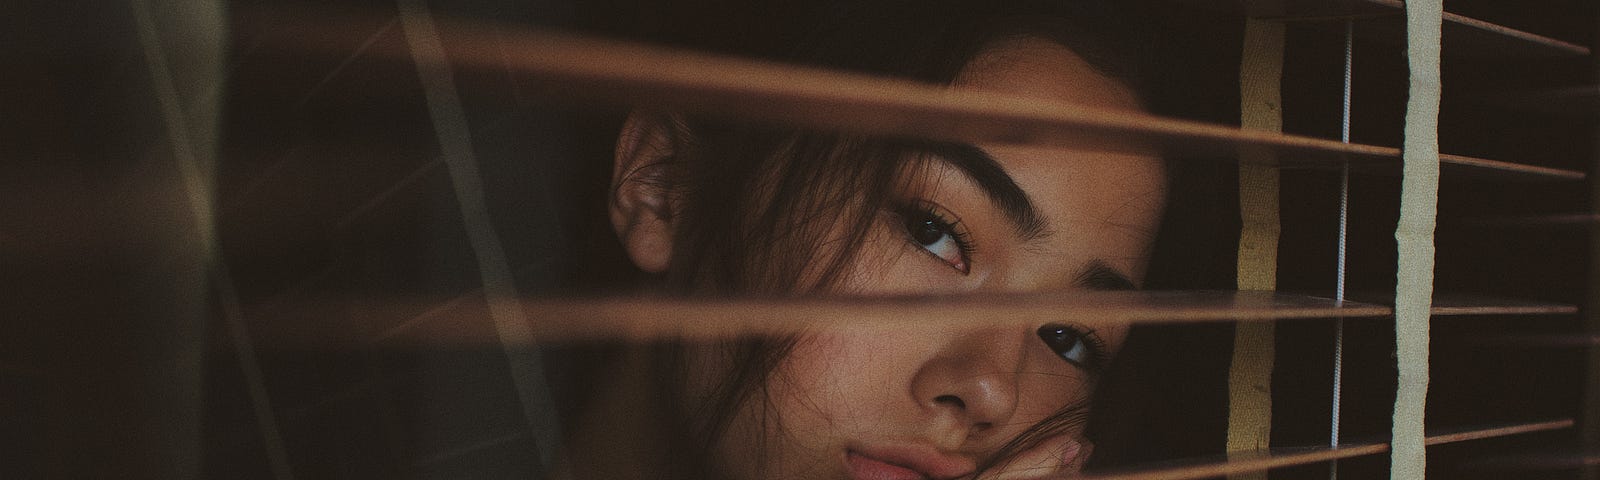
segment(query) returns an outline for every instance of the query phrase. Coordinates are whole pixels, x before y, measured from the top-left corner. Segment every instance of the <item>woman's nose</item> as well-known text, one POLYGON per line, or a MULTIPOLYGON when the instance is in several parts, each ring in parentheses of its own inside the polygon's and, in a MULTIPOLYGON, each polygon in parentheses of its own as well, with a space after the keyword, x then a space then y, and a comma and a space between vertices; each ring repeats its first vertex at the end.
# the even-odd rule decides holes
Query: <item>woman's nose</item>
POLYGON ((986 329, 960 333, 918 369, 912 380, 912 394, 920 405, 934 414, 956 422, 961 432, 949 432, 965 439, 983 434, 997 426, 1007 425, 1018 404, 1018 386, 1020 370, 1023 360, 1023 343, 1016 331, 986 329))

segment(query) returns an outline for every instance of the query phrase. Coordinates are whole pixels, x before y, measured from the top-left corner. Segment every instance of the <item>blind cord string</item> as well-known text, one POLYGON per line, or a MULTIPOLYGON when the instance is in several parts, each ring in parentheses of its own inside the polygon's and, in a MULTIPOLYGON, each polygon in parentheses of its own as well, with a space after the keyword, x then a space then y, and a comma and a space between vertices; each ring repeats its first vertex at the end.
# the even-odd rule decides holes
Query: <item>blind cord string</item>
MULTIPOLYGON (((215 200, 217 106, 213 94, 220 81, 220 65, 207 42, 218 42, 227 32, 189 28, 189 44, 177 43, 177 47, 200 47, 201 64, 174 65, 167 55, 168 47, 158 33, 162 26, 158 14, 172 13, 175 7, 190 15, 204 19, 221 15, 217 5, 204 2, 177 2, 158 12, 157 5, 147 0, 132 0, 130 4, 137 33, 155 97, 185 194, 199 245, 204 281, 209 283, 221 307, 221 317, 228 329, 261 439, 271 479, 291 480, 295 478, 254 345, 239 304, 237 291, 226 263, 221 257, 216 225, 217 210, 215 200), (180 86, 176 72, 186 69, 204 76, 205 89, 197 92, 189 85, 180 86)), ((199 477, 205 469, 204 445, 192 443, 193 452, 166 451, 179 477, 199 477)), ((204 342, 187 331, 168 351, 198 365, 204 362, 192 356, 200 353, 191 348, 204 342)), ((165 439, 172 445, 201 439, 203 426, 187 422, 182 425, 167 429, 168 433, 193 434, 194 438, 165 439)), ((196 395, 198 391, 186 390, 175 395, 196 395)), ((203 334, 206 327, 202 324, 194 330, 203 334)), ((178 374, 195 373, 187 370, 178 374)))
POLYGON ((526 427, 532 433, 534 472, 545 472, 555 464, 555 452, 560 451, 559 422, 554 413, 553 395, 547 384, 543 359, 535 341, 531 322, 521 307, 510 262, 489 212, 483 178, 475 152, 466 111, 458 92, 445 48, 426 0, 401 0, 398 5, 401 30, 411 50, 442 156, 450 178, 463 225, 476 260, 483 293, 496 334, 508 362, 512 384, 517 394, 526 427))
MULTIPOLYGON (((1342 163, 1340 179, 1335 300, 1336 306, 1342 306, 1345 299, 1349 181, 1350 170, 1348 160, 1342 163)), ((1344 336, 1344 318, 1335 318, 1330 426, 1329 447, 1335 448, 1339 447, 1342 385, 1342 363, 1344 336)), ((1344 67, 1341 127, 1341 142, 1350 143, 1353 67, 1353 19, 1346 19, 1345 24, 1344 67)), ((1336 480, 1338 476, 1338 461, 1330 462, 1329 480, 1336 480)))

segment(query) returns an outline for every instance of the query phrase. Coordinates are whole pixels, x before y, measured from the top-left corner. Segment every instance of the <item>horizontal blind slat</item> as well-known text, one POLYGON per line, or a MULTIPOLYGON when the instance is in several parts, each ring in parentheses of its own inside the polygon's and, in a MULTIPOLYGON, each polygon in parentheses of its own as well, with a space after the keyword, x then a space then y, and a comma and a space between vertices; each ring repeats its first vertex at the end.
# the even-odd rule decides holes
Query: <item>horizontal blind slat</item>
MULTIPOLYGON (((624 296, 591 298, 536 298, 523 300, 537 342, 687 338, 721 338, 740 335, 784 334, 833 328, 870 330, 934 326, 1020 325, 1047 322, 1071 322, 1090 327, 1124 323, 1179 323, 1330 318, 1376 318, 1393 314, 1390 306, 1349 300, 1340 308, 1329 298, 1310 295, 1252 291, 1147 291, 1095 292, 1091 291, 930 297, 686 298, 624 296)), ((476 292, 452 298, 420 299, 416 298, 284 299, 278 303, 271 318, 261 318, 255 332, 264 348, 300 348, 496 346, 498 341, 488 317, 484 297, 476 292), (338 318, 360 318, 360 322, 329 321, 338 318)), ((1576 312, 1576 306, 1443 294, 1434 302, 1435 315, 1562 315, 1576 312)))
MULTIPOLYGON (((1319 22, 1337 23, 1348 19, 1361 22, 1360 36, 1404 45, 1403 13, 1403 0, 1366 0, 1344 1, 1308 0, 1254 0, 1240 4, 1210 0, 1187 0, 1189 4, 1203 8, 1226 10, 1238 9, 1240 13, 1259 18, 1298 23, 1319 22)), ((1444 55, 1454 57, 1581 57, 1590 55, 1591 49, 1582 45, 1488 21, 1445 11, 1443 18, 1444 55)))
MULTIPOLYGON (((1263 149, 1274 152, 1280 167, 1336 168, 1348 159, 1356 169, 1398 173, 1400 150, 1394 147, 1345 143, 1335 140, 1251 130, 1159 116, 1141 112, 1101 109, 991 92, 952 89, 917 82, 753 60, 599 38, 440 19, 439 28, 453 46, 451 61, 457 68, 506 68, 545 99, 662 109, 813 128, 837 129, 862 133, 978 143, 1017 144, 1131 153, 1163 152, 1232 158, 1263 158, 1243 153, 1263 149)), ((310 55, 339 55, 365 39, 340 30, 340 16, 314 16, 300 22, 322 25, 304 35, 272 37, 273 47, 310 55)), ((1462 172, 1479 172, 1515 179, 1583 179, 1585 173, 1458 155, 1441 155, 1441 162, 1462 172)), ((384 45, 375 45, 372 53, 404 61, 408 55, 384 45)), ((280 15, 309 13, 275 10, 280 15)))
MULTIPOLYGON (((1236 454, 1222 458, 1194 460, 1137 470, 1099 474, 1079 478, 1098 480, 1187 480, 1263 471, 1278 468, 1319 463, 1333 460, 1380 454, 1389 451, 1389 443, 1357 443, 1342 445, 1336 448, 1324 447, 1287 448, 1263 452, 1236 454)), ((1424 442, 1427 446, 1566 429, 1576 425, 1573 419, 1556 420, 1453 430, 1428 436, 1424 442)))

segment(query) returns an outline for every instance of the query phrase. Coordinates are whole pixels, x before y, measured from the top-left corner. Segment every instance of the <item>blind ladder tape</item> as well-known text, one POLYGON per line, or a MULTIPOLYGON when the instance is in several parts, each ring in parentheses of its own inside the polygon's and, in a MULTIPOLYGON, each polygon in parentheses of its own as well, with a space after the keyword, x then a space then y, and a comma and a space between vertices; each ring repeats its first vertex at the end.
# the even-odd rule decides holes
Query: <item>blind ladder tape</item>
POLYGON ((1436 222, 1439 166, 1437 128, 1441 88, 1439 68, 1442 14, 1442 0, 1408 0, 1405 7, 1407 24, 1407 52, 1410 75, 1404 140, 1401 209, 1396 235, 1398 255, 1395 315, 1398 371, 1397 390, 1392 423, 1391 479, 1420 479, 1425 477, 1424 414, 1429 377, 1429 312, 1433 287, 1434 249, 1433 239, 1436 222))
MULTIPOLYGON (((1271 396, 1271 378, 1275 352, 1275 327, 1270 321, 1236 324, 1233 355, 1229 376, 1229 419, 1227 446, 1229 452, 1249 452, 1269 448, 1272 413, 1271 396)), ((1242 290, 1274 290, 1279 232, 1279 176, 1272 153, 1264 150, 1245 150, 1239 164, 1242 227, 1238 255, 1238 288, 1242 290)), ((1244 128, 1281 132, 1280 88, 1282 72, 1284 24, 1247 18, 1240 75, 1241 91, 1241 123, 1244 128)), ((1264 472, 1230 476, 1235 479, 1265 479, 1264 472)))

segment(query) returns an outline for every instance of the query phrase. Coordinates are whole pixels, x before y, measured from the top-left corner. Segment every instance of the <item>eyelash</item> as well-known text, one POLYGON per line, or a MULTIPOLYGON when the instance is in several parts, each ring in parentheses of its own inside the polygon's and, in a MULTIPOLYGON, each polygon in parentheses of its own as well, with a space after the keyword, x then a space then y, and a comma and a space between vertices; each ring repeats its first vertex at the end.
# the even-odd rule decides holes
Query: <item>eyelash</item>
POLYGON ((1106 353, 1106 344, 1094 330, 1079 326, 1058 324, 1046 324, 1037 330, 1038 336, 1062 359, 1092 372, 1099 372, 1108 360, 1106 353), (1066 346, 1067 352, 1059 351, 1050 338, 1059 330, 1071 331, 1077 342, 1081 342, 1086 350, 1086 356, 1081 361, 1067 358, 1066 354, 1073 350, 1076 344, 1066 346))
POLYGON ((941 207, 926 201, 918 201, 895 207, 894 211, 897 221, 897 226, 905 233, 907 242, 913 246, 948 265, 964 275, 970 272, 971 258, 975 249, 969 234, 960 221, 941 207), (913 225, 928 227, 941 234, 940 240, 947 234, 955 245, 959 258, 952 261, 929 249, 929 245, 922 242, 913 230, 913 225))

